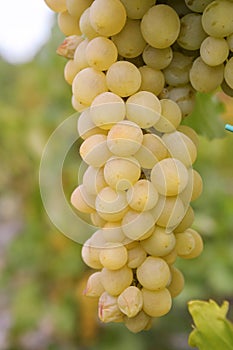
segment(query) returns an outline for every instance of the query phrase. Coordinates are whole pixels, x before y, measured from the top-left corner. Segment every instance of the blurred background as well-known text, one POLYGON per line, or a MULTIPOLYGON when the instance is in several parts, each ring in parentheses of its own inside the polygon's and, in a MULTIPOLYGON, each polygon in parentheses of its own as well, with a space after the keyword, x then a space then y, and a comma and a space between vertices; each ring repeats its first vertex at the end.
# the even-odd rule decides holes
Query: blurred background
MULTIPOLYGON (((152 330, 135 335, 131 333, 121 324, 101 324, 97 319, 96 302, 81 295, 90 272, 80 258, 80 245, 67 238, 52 225, 42 204, 38 182, 40 160, 47 141, 52 132, 61 122, 74 113, 71 104, 71 88, 64 82, 63 71, 66 60, 56 55, 55 51, 64 38, 57 28, 55 18, 42 0, 21 0, 19 5, 5 2, 0 15, 0 157, 1 161, 0 182, 0 350, 62 350, 103 349, 166 350, 190 350, 187 342, 188 336, 192 329, 192 320, 187 310, 187 301, 194 299, 213 299, 220 303, 224 300, 233 302, 233 134, 225 132, 224 137, 210 140, 200 136, 199 155, 194 167, 201 173, 204 183, 203 195, 193 205, 196 215, 194 226, 202 235, 205 243, 204 253, 198 258, 190 261, 178 261, 177 266, 181 268, 186 278, 185 290, 176 298, 171 312, 154 323, 152 330)), ((68 195, 77 184, 78 151, 75 145, 68 154, 63 171, 64 188, 68 195)), ((219 96, 224 103, 225 109, 221 116, 224 122, 233 123, 233 100, 220 93, 219 96)), ((233 319, 232 305, 228 317, 233 319)))

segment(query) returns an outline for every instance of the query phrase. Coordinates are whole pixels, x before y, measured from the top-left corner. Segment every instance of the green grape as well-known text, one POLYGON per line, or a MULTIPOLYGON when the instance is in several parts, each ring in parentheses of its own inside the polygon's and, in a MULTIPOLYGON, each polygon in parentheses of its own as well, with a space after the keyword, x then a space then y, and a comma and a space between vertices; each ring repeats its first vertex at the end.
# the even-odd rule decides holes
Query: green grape
POLYGON ((154 125, 158 121, 160 117, 161 107, 160 102, 156 95, 151 92, 147 91, 140 91, 128 98, 126 102, 126 115, 127 119, 137 124, 142 128, 148 128, 154 125))
POLYGON ((125 118, 126 110, 125 103, 121 97, 111 92, 104 92, 95 97, 90 107, 90 113, 93 123, 102 129, 108 130, 116 123, 121 121, 125 118))
POLYGON ((174 266, 170 266, 171 276, 171 282, 168 286, 167 288, 170 293, 172 298, 174 298, 179 295, 182 291, 184 287, 184 283, 185 283, 184 277, 181 271, 175 267, 174 266))
POLYGON ((118 95, 122 97, 126 97, 131 95, 135 93, 139 90, 141 83, 141 76, 140 72, 137 67, 133 64, 127 61, 117 61, 110 66, 106 74, 107 85, 109 90, 118 95))
POLYGON ((162 257, 166 256, 171 253, 174 248, 176 243, 174 234, 172 233, 167 234, 165 229, 161 227, 155 225, 155 229, 151 236, 140 243, 146 252, 151 255, 155 257, 162 257))
POLYGON ((149 210, 153 208, 156 204, 159 198, 157 190, 154 187, 151 182, 145 179, 142 179, 138 181, 127 191, 127 201, 129 205, 132 209, 140 212, 149 210))
POLYGON ((104 167, 104 172, 105 180, 109 186, 119 191, 124 191, 128 189, 140 178, 141 172, 140 164, 138 162, 135 157, 122 157, 114 156, 108 159, 104 167))
POLYGON ((191 10, 194 12, 198 12, 202 13, 207 5, 209 4, 214 0, 185 0, 186 6, 191 10))
POLYGON ((84 11, 92 4, 93 0, 66 0, 66 3, 67 9, 71 16, 75 18, 79 19, 84 11))
POLYGON ((183 203, 179 196, 170 196, 168 197, 160 196, 159 200, 156 206, 151 211, 156 221, 156 224, 160 226, 165 228, 168 232, 173 230, 182 220, 185 215, 185 208, 183 203))
POLYGON ((147 91, 152 93, 155 95, 159 95, 163 89, 165 84, 165 80, 163 72, 159 70, 156 70, 148 66, 144 65, 139 68, 139 70, 141 74, 141 81, 140 90, 147 91))
POLYGON ((156 290, 160 290, 166 287, 167 286, 171 276, 168 264, 161 258, 148 256, 145 260, 136 270, 137 278, 140 284, 145 288, 149 290, 155 291, 156 290))
POLYGON ((107 268, 111 270, 116 270, 121 268, 126 264, 128 257, 127 250, 123 244, 114 242, 107 242, 103 247, 100 253, 99 258, 102 265, 107 268))
POLYGON ((86 170, 83 176, 83 181, 82 179, 83 184, 85 187, 87 192, 93 195, 97 195, 104 187, 107 187, 107 183, 105 182, 104 175, 103 166, 102 168, 98 168, 91 166, 89 166, 86 170))
POLYGON ((182 233, 179 233, 175 235, 176 237, 176 246, 175 248, 177 252, 178 256, 183 256, 181 257, 188 256, 191 254, 195 247, 195 240, 193 236, 189 230, 187 230, 182 233))
POLYGON ((59 29, 65 36, 76 35, 81 35, 81 32, 79 26, 78 20, 70 15, 68 11, 63 11, 65 12, 59 12, 57 19, 59 29))
POLYGON ((90 40, 94 38, 99 36, 99 32, 98 34, 94 29, 91 24, 90 17, 90 7, 88 7, 82 14, 80 18, 79 23, 80 30, 84 37, 90 40))
POLYGON ((103 286, 101 282, 101 272, 98 271, 98 272, 93 273, 89 276, 84 293, 85 296, 97 298, 100 297, 104 290, 103 286))
POLYGON ((140 311, 135 317, 130 318, 126 316, 124 317, 124 321, 125 325, 131 332, 136 333, 140 332, 141 331, 146 330, 149 325, 150 328, 151 324, 150 326, 151 317, 147 315, 144 311, 140 311))
POLYGON ((77 100, 86 105, 91 105, 92 102, 95 97, 100 94, 108 90, 107 86, 106 77, 104 73, 96 70, 92 67, 88 67, 83 69, 78 73, 74 79, 72 87, 72 91, 77 100))
POLYGON ((153 168, 151 172, 151 180, 153 184, 160 194, 166 196, 175 196, 180 193, 184 190, 188 182, 188 173, 186 168, 180 160, 173 158, 166 158, 157 163, 153 168))
POLYGON ((174 51, 176 52, 173 52, 173 57, 171 62, 163 71, 166 83, 169 85, 176 86, 184 85, 189 83, 189 72, 191 68, 193 59, 192 57, 189 57, 179 52, 174 51))
POLYGON ((157 70, 161 70, 165 68, 171 63, 173 56, 173 52, 171 48, 171 47, 160 49, 155 48, 149 45, 147 45, 144 49, 142 56, 144 61, 146 65, 152 68, 157 70))
POLYGON ((189 137, 182 133, 178 131, 174 131, 174 132, 166 134, 164 134, 162 138, 167 147, 169 152, 171 156, 181 161, 184 165, 188 167, 192 165, 195 161, 197 156, 197 150, 195 145, 189 137))
POLYGON ((131 286, 127 288, 118 296, 117 302, 118 306, 122 313, 129 317, 129 318, 134 317, 142 310, 143 302, 142 291, 141 293, 140 289, 134 286, 131 286))
POLYGON ((181 26, 179 35, 177 39, 177 43, 183 48, 187 50, 196 50, 200 48, 202 42, 205 38, 207 35, 202 26, 202 17, 200 14, 196 13, 190 13, 182 17, 180 22, 181 26))
POLYGON ((98 315, 100 320, 105 323, 123 321, 123 315, 120 310, 117 304, 117 298, 111 295, 105 291, 106 292, 103 292, 99 299, 98 308, 98 315))
POLYGON ((116 62, 118 54, 117 48, 113 42, 109 39, 104 37, 96 37, 91 40, 90 41, 87 46, 85 51, 86 59, 88 63, 88 65, 98 70, 103 71, 107 70, 114 62, 116 62))
POLYGON ((179 225, 175 227, 174 232, 175 233, 179 233, 183 232, 187 229, 193 224, 194 218, 194 212, 191 206, 189 206, 185 214, 185 215, 182 220, 179 224, 179 225))
POLYGON ((142 212, 132 211, 134 210, 129 210, 125 215, 123 218, 122 223, 122 229, 125 235, 129 238, 133 240, 140 240, 145 239, 151 235, 154 229, 154 219, 152 215, 149 211, 142 212))
POLYGON ((126 199, 126 195, 123 191, 121 192, 117 192, 113 189, 110 187, 104 187, 98 194, 96 198, 95 205, 96 210, 98 213, 104 220, 109 221, 117 221, 121 220, 123 216, 124 216, 128 209, 128 204, 126 199))
POLYGON ((139 56, 143 51, 146 45, 146 43, 141 33, 140 26, 140 20, 137 20, 127 19, 126 23, 122 30, 111 38, 112 40, 115 44, 117 48, 119 55, 120 55, 126 58, 133 58, 139 56))
POLYGON ((127 13, 127 17, 131 19, 141 19, 146 12, 154 5, 155 1, 156 0, 121 0, 121 1, 125 7, 127 13))
POLYGON ((197 257, 202 253, 203 249, 203 242, 202 238, 198 232, 194 230, 189 228, 189 229, 185 231, 187 233, 191 235, 194 240, 194 248, 190 253, 182 255, 183 254, 179 254, 180 257, 186 259, 192 259, 197 257))
POLYGON ((106 135, 107 133, 108 132, 96 126, 92 121, 92 119, 90 113, 90 108, 85 108, 87 109, 83 110, 78 119, 77 124, 77 128, 79 136, 84 140, 93 135, 98 134, 102 134, 106 135))
POLYGON ((205 31, 208 35, 218 38, 222 38, 227 36, 233 33, 233 25, 232 16, 230 15, 233 11, 233 2, 225 0, 215 0, 210 3, 204 10, 202 17, 202 24, 205 31))
POLYGON ((90 7, 90 20, 91 24, 96 32, 97 32, 102 36, 106 36, 108 37, 116 34, 120 32, 124 26, 126 21, 126 12, 125 8, 120 0, 95 0, 90 7))
POLYGON ((98 230, 83 244, 81 252, 82 258, 86 265, 94 269, 100 269, 103 267, 100 261, 99 257, 101 250, 105 243, 105 241, 102 234, 102 230, 98 230))
POLYGON ((226 82, 231 89, 233 89, 233 57, 231 57, 227 62, 224 69, 224 78, 226 82))
POLYGON ((115 124, 109 131, 107 138, 107 144, 111 152, 116 155, 125 157, 130 156, 136 153, 141 146, 143 139, 143 134, 141 128, 136 123, 132 121, 125 120, 115 124))
POLYGON ((79 211, 83 213, 91 213, 95 211, 95 196, 88 193, 84 185, 82 184, 81 184, 72 192, 71 197, 71 204, 79 211))
POLYGON ((126 266, 125 266, 120 269, 116 270, 112 270, 105 268, 104 267, 101 271, 101 282, 106 292, 113 296, 117 296, 121 294, 126 288, 130 286, 133 280, 133 273, 131 269, 126 266))
POLYGON ((70 85, 72 85, 74 79, 76 75, 79 71, 79 68, 78 63, 71 59, 66 64, 64 70, 64 77, 66 82, 70 85))
POLYGON ((167 133, 175 131, 178 127, 182 119, 182 113, 180 108, 178 104, 175 102, 169 99, 162 99, 160 100, 161 108, 161 112, 160 119, 155 123, 154 128, 158 131, 163 133, 167 133))
POLYGON ((103 227, 103 236, 106 242, 110 242, 121 243, 125 245, 131 241, 124 235, 121 225, 121 221, 116 221, 118 222, 106 222, 103 227))
POLYGON ((212 66, 216 66, 222 64, 227 58, 229 53, 229 49, 227 41, 223 38, 217 38, 208 36, 202 43, 200 49, 200 55, 202 59, 207 65, 212 66))
POLYGON ((138 267, 143 263, 147 256, 147 252, 144 249, 141 244, 143 241, 139 242, 141 243, 137 242, 136 241, 136 245, 130 248, 128 248, 128 259, 127 266, 133 269, 137 268, 138 267))
POLYGON ((172 299, 170 294, 167 288, 166 288, 159 290, 154 291, 144 288, 142 289, 143 299, 143 310, 148 316, 155 317, 160 317, 166 314, 170 311, 172 304, 172 299))
POLYGON ((44 0, 47 6, 53 11, 58 13, 59 12, 63 12, 67 10, 66 4, 66 0, 44 0))
POLYGON ((148 169, 152 169, 155 164, 159 161, 167 157, 168 155, 167 148, 166 146, 160 137, 154 134, 144 134, 143 136, 143 140, 142 145, 138 152, 134 154, 134 156, 139 162, 142 168, 148 169))
POLYGON ((147 43, 153 47, 161 49, 166 48, 170 46, 174 43, 178 36, 180 29, 180 21, 178 16, 176 12, 169 6, 162 4, 156 5, 151 7, 144 15, 141 22, 141 28, 142 34, 147 43))
POLYGON ((102 167, 111 156, 112 155, 107 146, 107 139, 106 135, 100 134, 95 134, 91 136, 90 136, 86 139, 84 141, 81 145, 80 150, 80 154, 82 158, 87 164, 92 166, 95 167, 102 167))
POLYGON ((74 56, 74 60, 80 72, 82 70, 85 68, 88 68, 89 66, 89 65, 86 58, 86 48, 90 40, 86 39, 79 44, 75 51, 74 56))

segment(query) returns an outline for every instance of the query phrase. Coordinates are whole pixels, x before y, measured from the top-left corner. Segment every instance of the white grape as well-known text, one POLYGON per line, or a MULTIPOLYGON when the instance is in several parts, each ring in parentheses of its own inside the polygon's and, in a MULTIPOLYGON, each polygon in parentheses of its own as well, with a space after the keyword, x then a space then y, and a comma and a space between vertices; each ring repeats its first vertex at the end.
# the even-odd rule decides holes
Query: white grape
POLYGON ((180 28, 180 22, 179 17, 175 11, 169 6, 162 4, 156 5, 151 7, 145 14, 142 19, 141 24, 141 28, 142 34, 147 43, 153 47, 161 49, 166 48, 170 46, 174 43, 178 36, 180 28))
POLYGON ((148 91, 140 91, 128 98, 126 102, 126 115, 127 119, 137 124, 142 128, 148 128, 152 126, 159 120, 161 111, 161 107, 160 102, 156 95, 148 91))
POLYGON ((137 152, 141 146, 143 139, 143 134, 141 128, 135 123, 131 121, 125 120, 115 124, 109 131, 107 138, 107 144, 109 148, 112 153, 118 156, 130 156, 137 152))

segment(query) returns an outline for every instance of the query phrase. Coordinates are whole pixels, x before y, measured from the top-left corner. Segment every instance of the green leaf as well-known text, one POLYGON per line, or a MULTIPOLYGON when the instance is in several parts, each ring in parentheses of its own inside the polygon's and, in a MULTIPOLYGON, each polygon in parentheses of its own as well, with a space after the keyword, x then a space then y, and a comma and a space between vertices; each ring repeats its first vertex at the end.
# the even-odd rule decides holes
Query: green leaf
POLYGON ((191 333, 189 337, 189 346, 196 347, 200 350, 233 350, 233 325, 226 317, 227 311, 228 313, 229 303, 225 300, 221 307, 215 301, 211 300, 209 302, 205 301, 196 300, 188 302, 188 307, 189 311, 193 318, 195 324, 195 328, 191 333))
POLYGON ((216 138, 220 138, 225 136, 224 123, 220 116, 224 111, 224 105, 214 94, 200 93, 198 92, 196 96, 196 101, 194 109, 191 115, 184 120, 184 124, 191 126, 198 134, 205 136, 210 139, 216 138))

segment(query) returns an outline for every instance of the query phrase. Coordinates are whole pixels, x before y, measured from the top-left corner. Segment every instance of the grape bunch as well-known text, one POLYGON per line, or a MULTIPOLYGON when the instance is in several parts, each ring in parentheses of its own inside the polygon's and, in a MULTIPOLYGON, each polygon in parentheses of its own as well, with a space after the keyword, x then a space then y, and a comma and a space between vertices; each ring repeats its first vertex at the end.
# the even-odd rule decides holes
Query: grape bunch
POLYGON ((203 250, 203 242, 200 234, 191 228, 194 220, 194 213, 191 205, 202 193, 202 178, 193 166, 197 156, 198 138, 194 130, 182 124, 182 119, 192 112, 197 91, 206 93, 214 91, 221 86, 226 93, 233 95, 233 0, 162 0, 45 0, 49 7, 58 13, 58 25, 66 38, 56 52, 68 59, 64 71, 65 80, 72 86, 72 105, 79 114, 77 124, 78 134, 83 140, 79 152, 86 166, 81 182, 71 194, 71 203, 78 211, 89 215, 90 221, 96 228, 96 232, 82 246, 82 258, 87 265, 96 271, 89 277, 85 291, 87 296, 99 299, 98 314, 101 322, 124 322, 129 331, 135 332, 150 329, 153 319, 167 314, 171 308, 173 300, 184 288, 184 275, 175 265, 177 258, 189 259, 197 257, 203 250))

